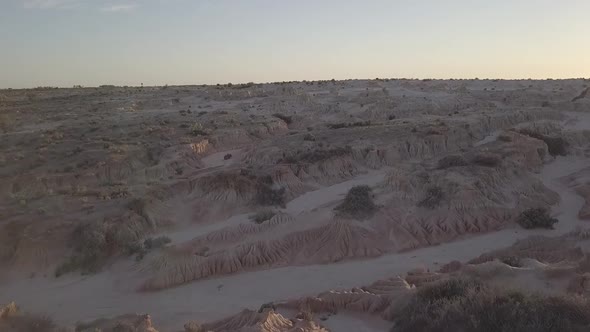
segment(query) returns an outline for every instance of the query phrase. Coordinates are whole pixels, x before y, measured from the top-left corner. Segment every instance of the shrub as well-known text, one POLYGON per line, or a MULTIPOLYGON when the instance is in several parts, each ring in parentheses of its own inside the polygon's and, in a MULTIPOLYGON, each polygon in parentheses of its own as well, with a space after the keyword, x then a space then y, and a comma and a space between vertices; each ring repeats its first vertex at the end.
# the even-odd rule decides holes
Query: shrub
POLYGON ((149 238, 144 241, 144 247, 149 250, 151 249, 155 249, 163 247, 168 244, 171 243, 171 239, 169 237, 163 236, 158 236, 160 237, 153 238, 149 238))
POLYGON ((512 267, 516 267, 518 268, 523 266, 521 261, 519 257, 513 256, 512 256, 501 257, 500 261, 512 267))
POLYGON ((265 221, 269 220, 277 214, 274 211, 270 210, 262 210, 264 211, 260 211, 255 214, 250 216, 249 219, 254 222, 258 224, 260 224, 264 222, 265 221))
POLYGON ((541 134, 539 132, 528 129, 520 129, 519 133, 533 138, 541 140, 545 142, 548 148, 549 153, 553 156, 564 156, 567 154, 568 142, 561 137, 553 137, 541 134))
POLYGON ((224 157, 224 160, 228 160, 232 158, 232 154, 228 154, 230 153, 226 154, 224 157))
POLYGON ((204 129, 203 125, 198 122, 194 122, 190 127, 190 133, 195 136, 204 136, 208 134, 206 130, 204 129))
POLYGON ((498 331, 511 332, 539 332, 586 331, 590 322, 590 304, 588 300, 578 297, 543 296, 515 291, 498 289, 488 286, 477 281, 451 279, 422 287, 412 296, 407 305, 398 310, 394 326, 391 331, 400 332, 420 331, 424 332, 447 331, 478 332, 494 332, 498 331))
POLYGON ((284 115, 279 113, 275 113, 271 116, 273 116, 284 121, 287 124, 291 124, 293 120, 291 116, 284 115))
POLYGON ((341 123, 327 124, 328 128, 332 129, 336 129, 354 127, 358 127, 369 126, 371 125, 371 121, 359 121, 357 122, 341 123))
POLYGON ((544 208, 533 208, 525 210, 521 213, 517 219, 517 223, 526 229, 540 228, 553 229, 553 225, 558 222, 558 219, 552 218, 549 214, 548 210, 544 208))
POLYGON ((4 331, 21 332, 51 332, 66 331, 58 328, 52 319, 47 316, 38 316, 23 312, 13 303, 11 303, 5 307, 0 307, 0 313, 2 314, 0 317, 0 330, 4 331))
POLYGON ((489 167, 496 167, 500 165, 502 160, 501 157, 495 154, 489 153, 480 153, 475 156, 472 160, 473 163, 480 166, 489 167))
POLYGON ((316 141, 316 140, 315 136, 309 133, 305 134, 303 140, 306 141, 316 141))
POLYGON ((464 157, 460 155, 451 155, 441 158, 438 162, 438 168, 440 169, 444 169, 452 167, 466 166, 468 164, 464 157))
POLYGON ((432 186, 427 190, 424 198, 416 204, 420 207, 425 207, 431 209, 433 209, 439 205, 443 197, 443 193, 442 189, 438 186, 432 186))
POLYGON ((256 189, 255 203, 259 205, 266 206, 278 206, 285 207, 285 195, 286 189, 283 187, 278 188, 273 185, 273 179, 269 176, 264 177, 257 178, 256 189))
MULTIPOLYGON (((314 163, 322 161, 327 160, 334 157, 339 157, 351 154, 353 149, 349 146, 344 147, 338 147, 330 149, 320 149, 307 152, 299 153, 285 157, 279 162, 292 163, 292 164, 299 163, 314 163)), ((317 145, 323 146, 322 141, 317 145)))
POLYGON ((364 219, 372 216, 378 208, 373 202, 372 193, 372 189, 366 185, 361 185, 350 188, 343 202, 334 209, 342 214, 357 219, 364 219))

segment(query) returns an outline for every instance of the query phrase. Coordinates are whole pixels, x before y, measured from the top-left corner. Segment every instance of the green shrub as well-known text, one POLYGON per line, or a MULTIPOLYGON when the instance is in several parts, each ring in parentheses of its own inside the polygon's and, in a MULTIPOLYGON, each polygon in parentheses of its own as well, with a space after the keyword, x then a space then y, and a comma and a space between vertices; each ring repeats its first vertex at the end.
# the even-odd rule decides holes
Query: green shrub
POLYGON ((558 222, 558 219, 552 218, 549 214, 548 210, 544 208, 531 208, 522 212, 516 220, 519 225, 526 229, 540 228, 553 229, 553 225, 558 222))
POLYGON ((562 332, 587 331, 590 325, 590 304, 588 300, 580 297, 569 296, 565 297, 553 296, 544 296, 494 288, 473 280, 450 279, 419 288, 406 305, 401 307, 396 314, 392 332, 442 332, 447 331, 480 332, 562 332))
POLYGON ((190 127, 190 133, 194 136, 204 136, 208 134, 208 132, 204 129, 203 125, 198 122, 194 122, 190 127))
POLYGON ((364 219, 372 216, 378 208, 373 202, 372 193, 372 189, 366 185, 361 185, 350 188, 343 202, 334 209, 340 213, 340 214, 357 219, 364 219))

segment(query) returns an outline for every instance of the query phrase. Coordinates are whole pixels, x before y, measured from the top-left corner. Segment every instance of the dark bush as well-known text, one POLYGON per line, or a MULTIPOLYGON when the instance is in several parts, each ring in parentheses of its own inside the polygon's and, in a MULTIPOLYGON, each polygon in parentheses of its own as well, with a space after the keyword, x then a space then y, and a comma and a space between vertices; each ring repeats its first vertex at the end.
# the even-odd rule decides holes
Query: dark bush
POLYGON ((562 332, 587 331, 590 325, 590 302, 586 299, 572 296, 564 297, 553 296, 549 297, 515 291, 497 289, 475 281, 452 279, 421 287, 412 297, 407 305, 398 310, 392 332, 444 332, 449 331, 478 332, 562 332))
POLYGON ((285 197, 285 191, 286 191, 284 187, 278 188, 273 185, 272 177, 268 176, 259 178, 258 179, 256 185, 256 192, 255 203, 259 205, 266 206, 279 206, 284 207, 286 198, 285 197))
POLYGON ((526 229, 540 228, 553 229, 553 225, 558 222, 558 219, 552 218, 549 214, 548 210, 544 208, 533 208, 525 210, 521 213, 517 219, 517 223, 526 229))
POLYGON ((275 113, 271 116, 273 116, 284 121, 287 124, 291 124, 293 120, 291 116, 284 115, 279 113, 275 113))
POLYGON ((160 237, 153 238, 149 238, 144 241, 144 247, 149 250, 151 249, 155 249, 163 247, 168 244, 171 243, 171 239, 168 237, 164 236, 160 236, 160 237))
POLYGON ((224 160, 228 160, 232 158, 232 154, 228 154, 230 153, 226 154, 224 157, 224 160))
POLYGON ((473 157, 472 162, 473 163, 480 166, 489 167, 496 167, 500 165, 502 160, 500 156, 495 154, 489 153, 480 153, 473 157))
POLYGON ((569 145, 567 141, 561 137, 555 137, 544 135, 538 132, 528 129, 520 129, 519 133, 533 138, 541 140, 545 142, 548 148, 549 153, 553 156, 563 156, 567 155, 567 150, 569 145))
POLYGON ((468 164, 464 157, 460 155, 451 155, 441 158, 438 162, 438 168, 441 169, 446 169, 452 167, 466 166, 468 164))
POLYGON ((378 208, 373 202, 372 193, 372 189, 366 185, 359 185, 351 188, 347 194, 343 202, 334 209, 345 216, 357 219, 364 219, 372 216, 378 208))
POLYGON ((500 261, 512 267, 516 267, 518 268, 523 266, 521 261, 519 257, 513 256, 505 256, 500 259, 500 261))
POLYGON ((262 210, 264 211, 260 211, 255 214, 250 216, 249 218, 250 220, 256 222, 254 223, 260 224, 264 222, 265 221, 269 220, 277 214, 274 211, 270 210, 262 210))
POLYGON ((439 205, 443 197, 443 193, 442 189, 438 186, 432 186, 427 190, 424 198, 416 204, 420 207, 424 207, 426 208, 433 209, 439 205))
POLYGON ((359 121, 357 122, 341 123, 327 124, 328 128, 332 129, 336 129, 353 127, 357 127, 370 126, 372 122, 368 121, 359 121))
MULTIPOLYGON (((320 149, 296 154, 285 157, 280 162, 295 164, 298 163, 314 163, 330 159, 330 158, 343 156, 348 155, 352 153, 352 149, 349 145, 345 147, 340 147, 329 149, 320 149)), ((322 141, 317 145, 323 145, 322 141)))
POLYGON ((316 140, 315 136, 309 133, 308 132, 305 136, 304 134, 304 141, 316 141, 316 140))

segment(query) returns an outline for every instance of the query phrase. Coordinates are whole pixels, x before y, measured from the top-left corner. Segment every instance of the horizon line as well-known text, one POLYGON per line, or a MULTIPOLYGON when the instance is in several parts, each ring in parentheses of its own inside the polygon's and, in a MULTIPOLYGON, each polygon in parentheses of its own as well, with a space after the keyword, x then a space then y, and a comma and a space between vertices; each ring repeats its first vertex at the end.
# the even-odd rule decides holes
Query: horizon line
POLYGON ((375 78, 365 78, 327 79, 301 80, 289 80, 279 81, 257 82, 253 81, 243 82, 211 83, 172 84, 152 85, 145 85, 141 82, 140 85, 124 85, 112 84, 90 85, 57 86, 49 85, 44 86, 20 87, 15 88, 13 87, 0 88, 0 91, 5 90, 40 90, 63 89, 116 88, 120 88, 173 87, 192 87, 197 86, 206 87, 213 86, 228 87, 246 85, 285 84, 299 83, 328 82, 361 81, 421 81, 425 82, 432 81, 546 81, 550 80, 557 81, 579 80, 586 81, 590 81, 590 77, 578 77, 556 78, 549 77, 545 78, 481 78, 477 77, 471 78, 396 78, 379 77, 375 78))

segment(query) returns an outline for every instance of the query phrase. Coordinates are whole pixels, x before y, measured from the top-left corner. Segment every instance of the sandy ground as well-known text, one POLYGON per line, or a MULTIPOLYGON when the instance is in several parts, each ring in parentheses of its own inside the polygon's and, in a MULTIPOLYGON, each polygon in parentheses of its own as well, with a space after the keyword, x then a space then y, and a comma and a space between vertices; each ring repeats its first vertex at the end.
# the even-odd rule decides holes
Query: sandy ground
MULTIPOLYGON (((418 267, 434 268, 451 260, 465 261, 489 251, 511 245, 514 241, 534 234, 547 234, 556 235, 570 231, 582 223, 577 219, 577 212, 583 204, 583 199, 559 183, 560 178, 587 166, 582 159, 560 157, 544 167, 539 176, 548 187, 561 195, 561 203, 552 211, 560 220, 554 231, 541 230, 527 231, 516 229, 508 229, 437 246, 425 248, 406 253, 385 255, 376 259, 353 261, 330 265, 296 266, 247 273, 196 282, 157 293, 138 293, 129 286, 125 264, 117 264, 109 270, 99 274, 82 278, 71 276, 56 280, 37 278, 23 280, 0 288, 0 302, 14 300, 29 310, 49 314, 62 324, 118 315, 122 312, 152 313, 155 324, 164 330, 180 329, 183 322, 190 320, 211 320, 223 317, 247 308, 255 309, 262 303, 318 293, 326 289, 347 288, 369 283, 377 279, 403 274, 410 269, 418 267)), ((346 191, 355 181, 326 188, 330 195, 324 196, 322 191, 308 193, 305 200, 294 201, 290 208, 294 211, 313 208, 312 202, 319 204, 327 202, 327 198, 319 202, 315 201, 317 197, 333 197, 346 191)), ((381 175, 369 174, 360 178, 366 181, 377 181, 381 175)))

